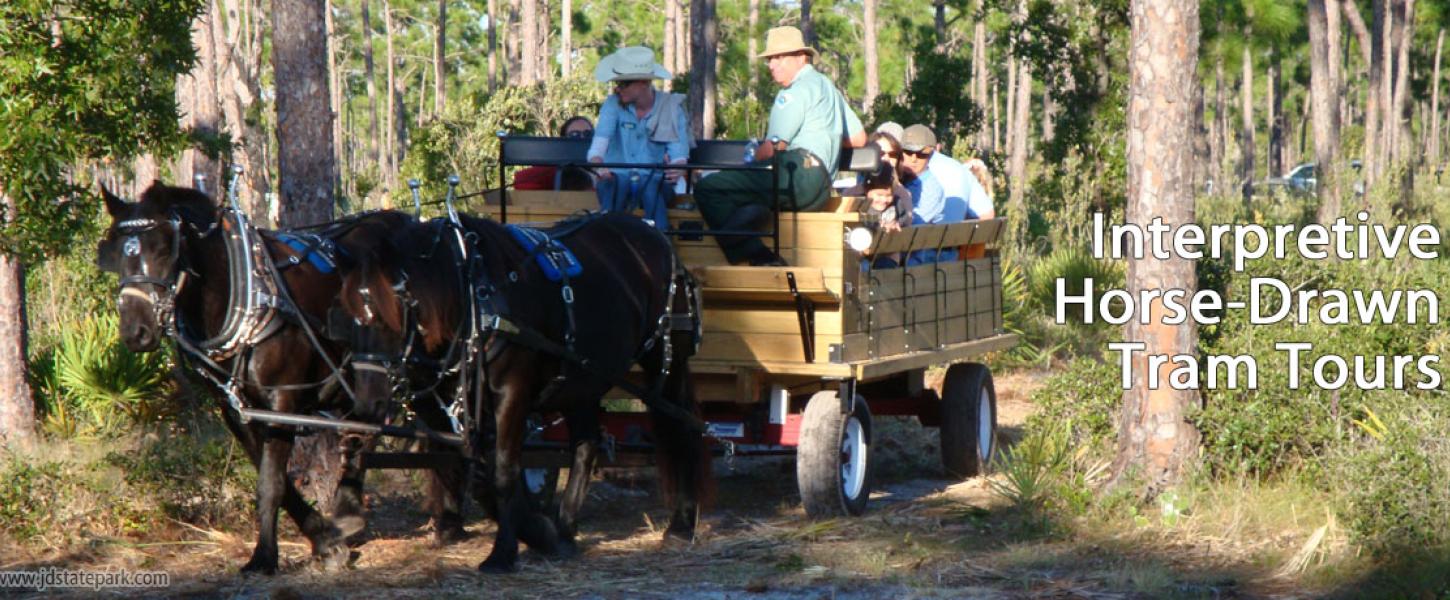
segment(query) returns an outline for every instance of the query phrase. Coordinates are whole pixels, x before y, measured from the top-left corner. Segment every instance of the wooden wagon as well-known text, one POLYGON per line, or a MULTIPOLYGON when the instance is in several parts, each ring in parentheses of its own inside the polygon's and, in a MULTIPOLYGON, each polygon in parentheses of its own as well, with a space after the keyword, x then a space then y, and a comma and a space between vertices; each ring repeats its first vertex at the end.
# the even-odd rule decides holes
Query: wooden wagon
MULTIPOLYGON (((693 208, 669 210, 677 252, 703 287, 703 340, 691 363, 695 386, 712 435, 726 451, 737 455, 797 453, 797 481, 806 512, 812 516, 862 513, 869 497, 873 415, 914 415, 923 425, 940 427, 942 463, 949 474, 966 478, 984 472, 996 450, 996 399, 990 370, 972 359, 1011 348, 1017 338, 1003 329, 1000 259, 995 247, 1004 222, 987 220, 915 227, 866 238, 859 231, 848 245, 847 234, 864 225, 858 207, 865 199, 835 195, 821 212, 781 212, 768 236, 790 267, 731 266, 693 208), (870 269, 862 257, 959 247, 966 259, 896 268, 870 269), (949 364, 940 396, 924 383, 927 367, 949 364)), ((508 222, 549 223, 599 206, 593 192, 508 190, 501 204, 496 193, 481 211, 508 222)), ((502 169, 515 165, 583 165, 584 140, 502 137, 502 169)), ((648 447, 650 421, 643 412, 611 412, 605 420, 611 449, 627 450, 648 447)), ((702 142, 690 159, 690 169, 743 168, 744 142, 702 142)), ((526 481, 539 492, 553 481, 561 458, 533 452, 526 459, 526 481)), ((842 171, 875 168, 875 153, 857 152, 843 156, 842 171)), ((558 426, 543 430, 542 441, 563 441, 568 435, 558 426)), ((692 205, 688 195, 679 198, 680 205, 692 205)))

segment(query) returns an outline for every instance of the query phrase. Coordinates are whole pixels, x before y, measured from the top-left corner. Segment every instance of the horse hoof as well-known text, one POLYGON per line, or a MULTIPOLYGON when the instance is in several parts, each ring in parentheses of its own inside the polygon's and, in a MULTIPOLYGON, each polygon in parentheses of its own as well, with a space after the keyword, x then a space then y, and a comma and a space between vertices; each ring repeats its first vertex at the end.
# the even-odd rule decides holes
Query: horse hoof
POLYGON ((350 564, 352 557, 352 552, 349 547, 344 544, 339 543, 323 549, 315 556, 317 563, 325 573, 335 573, 344 570, 350 564))
POLYGON ((496 575, 503 574, 510 574, 518 571, 518 566, 516 561, 507 561, 490 558, 484 561, 478 566, 478 570, 483 573, 496 575))
POLYGON ((336 517, 333 521, 333 525, 338 529, 342 538, 348 538, 363 532, 366 528, 366 519, 359 515, 348 515, 336 517))
POLYGON ((443 529, 435 530, 432 536, 432 544, 434 548, 439 548, 451 545, 468 539, 470 535, 468 531, 462 527, 458 526, 443 529))
POLYGON ((666 531, 663 537, 663 544, 667 547, 680 547, 693 545, 696 540, 695 533, 693 529, 669 527, 666 531))
POLYGON ((239 569, 239 573, 243 575, 261 575, 272 576, 276 574, 277 570, 277 561, 274 559, 269 560, 255 556, 239 569))

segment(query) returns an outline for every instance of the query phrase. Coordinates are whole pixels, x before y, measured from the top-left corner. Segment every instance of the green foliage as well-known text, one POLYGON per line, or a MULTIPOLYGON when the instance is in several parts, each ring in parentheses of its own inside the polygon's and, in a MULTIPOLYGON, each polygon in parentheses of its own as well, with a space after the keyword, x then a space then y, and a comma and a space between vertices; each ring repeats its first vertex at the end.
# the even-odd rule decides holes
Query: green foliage
POLYGON ((119 319, 114 313, 104 313, 78 323, 64 334, 54 352, 54 381, 60 394, 49 408, 52 415, 60 415, 65 419, 78 418, 88 430, 103 434, 115 434, 127 427, 150 425, 173 413, 175 407, 169 400, 169 372, 166 352, 137 353, 126 349, 118 339, 119 319))
POLYGON ((195 57, 189 34, 190 22, 203 6, 199 0, 139 0, 120 4, 103 0, 17 0, 0 5, 0 111, 0 188, 14 205, 0 234, 0 252, 32 260, 66 246, 90 205, 75 198, 85 190, 72 169, 74 161, 106 157, 125 158, 145 147, 176 150, 181 142, 174 89, 176 77, 188 70, 195 57))
POLYGON ((58 524, 55 518, 66 500, 65 494, 57 493, 64 487, 63 464, 56 462, 41 462, 33 463, 17 460, 7 460, 0 472, 0 530, 21 541, 37 537, 58 524))
POLYGON ((183 522, 214 527, 224 525, 239 514, 245 514, 252 506, 251 492, 255 487, 255 472, 247 466, 246 456, 233 440, 226 436, 203 436, 190 432, 171 432, 146 442, 138 451, 125 453, 113 452, 105 457, 105 462, 122 470, 126 484, 155 503, 163 515, 183 522))
POLYGON ((1335 448, 1326 457, 1327 482, 1339 499, 1341 517, 1348 525, 1356 540, 1378 555, 1392 558, 1402 553, 1450 547, 1450 499, 1444 492, 1444 485, 1450 475, 1450 415, 1442 404, 1424 405, 1396 400, 1377 403, 1383 414, 1367 407, 1356 416, 1352 440, 1335 448))
MULTIPOLYGON (((1085 247, 1062 248, 1033 262, 1028 275, 1030 300, 1048 315, 1055 315, 1058 281, 1062 281, 1064 291, 1069 295, 1080 296, 1086 289, 1086 281, 1092 278, 1095 295, 1101 295, 1104 291, 1122 287, 1124 282, 1124 268, 1122 263, 1094 258, 1085 247)), ((1085 313, 1075 306, 1066 313, 1076 323, 1085 323, 1085 313)))
MULTIPOLYGON (((432 120, 413 131, 408 153, 402 165, 402 179, 417 178, 423 183, 422 193, 426 199, 442 199, 446 192, 446 177, 457 173, 462 181, 460 192, 497 187, 498 131, 550 136, 556 135, 558 127, 571 116, 582 115, 594 120, 606 91, 603 85, 581 76, 569 80, 553 80, 533 88, 505 87, 486 99, 472 98, 452 104, 445 118, 432 120)), ((393 192, 394 206, 411 206, 411 195, 405 187, 393 192)))
POLYGON ((1037 430, 1062 424, 1072 447, 1086 447, 1101 451, 1112 447, 1116 440, 1117 418, 1122 399, 1121 374, 1116 364, 1091 358, 1082 357, 1069 362, 1063 370, 1055 374, 1039 389, 1032 394, 1032 402, 1039 410, 1027 421, 1027 430, 1037 430))
POLYGON ((923 48, 917 48, 917 73, 901 98, 885 95, 878 98, 871 112, 878 121, 894 121, 904 124, 922 123, 930 125, 944 147, 953 147, 955 140, 971 136, 982 127, 983 111, 966 94, 962 74, 971 72, 971 60, 967 57, 935 53, 923 48))

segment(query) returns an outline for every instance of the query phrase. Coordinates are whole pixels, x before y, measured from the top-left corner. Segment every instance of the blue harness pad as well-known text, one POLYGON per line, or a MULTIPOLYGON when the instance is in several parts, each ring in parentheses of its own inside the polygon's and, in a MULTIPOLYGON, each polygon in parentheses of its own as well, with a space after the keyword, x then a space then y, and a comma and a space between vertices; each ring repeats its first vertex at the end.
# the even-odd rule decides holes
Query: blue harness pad
MULTIPOLYGON (((305 240, 300 235, 287 233, 278 233, 277 238, 298 253, 323 274, 331 274, 337 269, 334 254, 336 248, 330 240, 313 236, 307 236, 311 240, 305 240)), ((296 257, 290 258, 295 265, 299 261, 296 257)))
POLYGON ((534 256, 549 281, 559 282, 565 277, 575 277, 582 273, 582 265, 572 251, 552 238, 542 230, 508 224, 507 229, 521 247, 534 256))

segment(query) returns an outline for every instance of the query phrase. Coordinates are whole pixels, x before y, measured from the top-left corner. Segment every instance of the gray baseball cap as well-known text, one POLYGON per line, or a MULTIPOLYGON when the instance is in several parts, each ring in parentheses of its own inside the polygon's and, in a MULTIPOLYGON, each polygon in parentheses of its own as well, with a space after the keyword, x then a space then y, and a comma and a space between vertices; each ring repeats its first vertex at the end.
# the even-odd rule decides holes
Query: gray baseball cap
POLYGON ((901 138, 902 147, 905 151, 912 152, 918 152, 928 148, 935 150, 937 140, 931 129, 924 125, 920 124, 915 124, 906 128, 901 138))
POLYGON ((904 127, 898 123, 892 121, 888 121, 879 125, 876 129, 876 133, 882 133, 890 135, 891 137, 899 142, 902 138, 904 133, 904 127))

